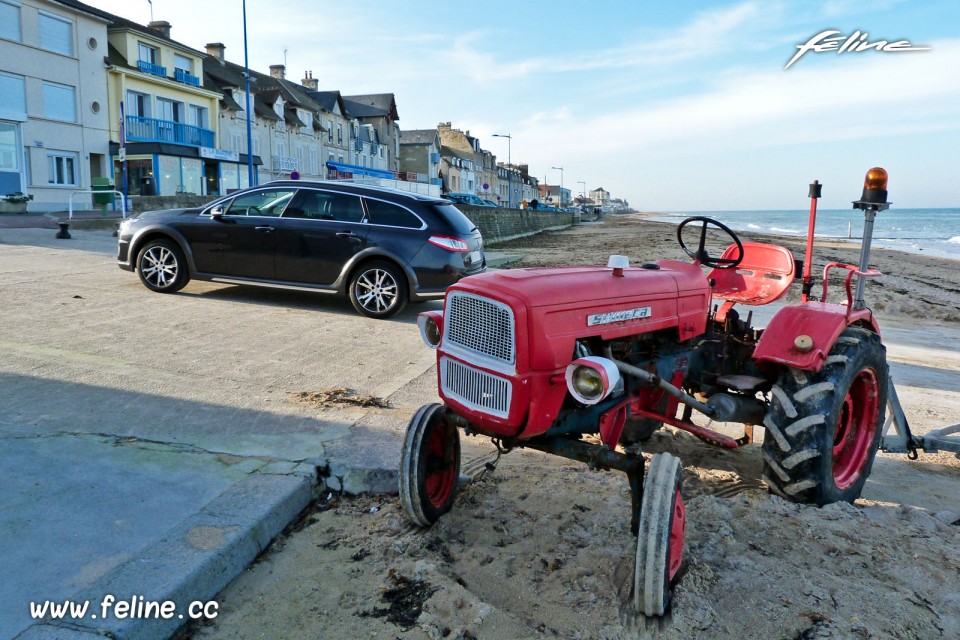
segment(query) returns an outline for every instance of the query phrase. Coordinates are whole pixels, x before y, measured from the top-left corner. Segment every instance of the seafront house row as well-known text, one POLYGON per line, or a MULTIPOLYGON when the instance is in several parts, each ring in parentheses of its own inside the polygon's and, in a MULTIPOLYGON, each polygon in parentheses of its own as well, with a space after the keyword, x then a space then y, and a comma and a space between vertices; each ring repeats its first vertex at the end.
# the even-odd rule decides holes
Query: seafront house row
MULTIPOLYGON (((90 206, 93 183, 108 184, 133 196, 174 196, 180 194, 214 197, 250 186, 250 164, 254 185, 298 175, 300 179, 351 179, 435 196, 466 192, 498 206, 516 207, 540 197, 545 190, 526 165, 498 162, 495 154, 482 148, 480 140, 444 121, 435 129, 400 131, 397 103, 393 93, 350 95, 323 89, 310 70, 299 83, 287 79, 285 65, 272 65, 266 74, 250 69, 249 96, 243 66, 229 61, 222 43, 210 42, 202 52, 171 39, 171 23, 161 20, 142 25, 74 0, 0 0, 0 195, 23 193, 30 195, 29 211, 63 211, 71 199, 80 208, 90 206)), ((550 186, 565 203, 570 203, 569 191, 550 186)))

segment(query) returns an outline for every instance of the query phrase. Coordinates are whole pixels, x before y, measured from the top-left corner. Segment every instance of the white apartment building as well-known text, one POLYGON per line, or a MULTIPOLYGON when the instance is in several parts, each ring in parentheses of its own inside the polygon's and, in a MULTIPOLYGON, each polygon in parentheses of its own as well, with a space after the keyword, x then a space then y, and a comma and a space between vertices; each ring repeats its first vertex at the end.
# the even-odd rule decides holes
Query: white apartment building
MULTIPOLYGON (((35 198, 28 206, 31 211, 65 210, 72 192, 90 189, 91 178, 109 176, 109 111, 104 58, 107 54, 107 20, 65 1, 51 2, 44 0, 0 0, 0 195, 23 191, 35 198)), ((78 197, 77 202, 90 203, 90 196, 78 197)))

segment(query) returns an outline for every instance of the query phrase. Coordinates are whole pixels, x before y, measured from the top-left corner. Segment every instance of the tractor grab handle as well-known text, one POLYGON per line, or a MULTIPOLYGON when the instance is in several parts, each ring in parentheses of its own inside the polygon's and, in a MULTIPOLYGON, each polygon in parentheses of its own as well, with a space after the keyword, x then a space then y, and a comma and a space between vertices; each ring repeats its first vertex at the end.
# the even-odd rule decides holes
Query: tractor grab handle
POLYGON ((852 309, 853 305, 853 296, 851 288, 851 280, 855 275, 867 278, 877 277, 883 275, 880 271, 869 269, 864 271, 853 265, 835 262, 826 264, 823 271, 823 287, 822 291, 821 302, 826 303, 827 301, 828 271, 832 268, 840 268, 845 269, 849 272, 845 280, 845 287, 847 295, 847 305, 848 309, 852 309))

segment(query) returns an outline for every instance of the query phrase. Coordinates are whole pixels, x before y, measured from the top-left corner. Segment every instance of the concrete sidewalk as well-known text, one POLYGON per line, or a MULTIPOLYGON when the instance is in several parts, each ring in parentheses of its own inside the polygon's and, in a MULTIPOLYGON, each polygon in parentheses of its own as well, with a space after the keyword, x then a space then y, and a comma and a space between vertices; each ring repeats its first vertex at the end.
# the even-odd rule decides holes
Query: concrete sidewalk
POLYGON ((43 213, 11 214, 7 213, 0 214, 0 229, 12 229, 35 228, 58 229, 58 222, 77 223, 77 228, 91 221, 102 221, 106 223, 112 223, 119 222, 123 217, 121 211, 115 211, 108 209, 105 214, 99 210, 75 210, 71 219, 67 211, 62 211, 43 213))
POLYGON ((8 480, 0 486, 0 550, 5 578, 0 587, 0 637, 19 639, 166 638, 182 625, 190 602, 211 600, 329 483, 334 489, 394 491, 402 433, 418 405, 436 400, 434 353, 422 345, 414 321, 421 310, 440 307, 439 301, 411 306, 391 322, 358 317, 346 301, 308 294, 192 282, 178 295, 153 294, 115 264, 116 241, 107 230, 71 230, 73 240, 57 240, 49 228, 0 228, 0 287, 4 292, 0 346, 0 463, 8 480), (173 620, 102 619, 100 606, 106 596, 175 602, 173 620), (342 388, 389 400, 387 409, 300 400, 299 394, 342 388), (28 603, 69 600, 91 603, 83 619, 34 621, 28 603))

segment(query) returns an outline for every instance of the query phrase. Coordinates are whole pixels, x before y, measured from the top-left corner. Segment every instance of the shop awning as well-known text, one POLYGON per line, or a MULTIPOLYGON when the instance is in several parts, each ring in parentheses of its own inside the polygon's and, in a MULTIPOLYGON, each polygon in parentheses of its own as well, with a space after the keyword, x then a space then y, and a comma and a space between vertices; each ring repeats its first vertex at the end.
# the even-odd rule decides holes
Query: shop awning
MULTIPOLYGON (((131 155, 163 155, 192 158, 201 158, 198 148, 168 143, 152 142, 134 142, 126 144, 126 154, 131 155)), ((114 156, 118 155, 119 149, 119 144, 115 142, 110 142, 110 153, 114 156)), ((257 155, 253 155, 253 165, 263 165, 262 159, 257 155)), ((239 164, 247 165, 247 155, 240 153, 239 158, 239 164)), ((219 160, 207 160, 217 162, 228 162, 219 160)))
POLYGON ((342 173, 348 173, 358 175, 364 175, 381 178, 390 179, 396 179, 396 175, 392 171, 372 168, 340 162, 329 161, 325 163, 327 167, 342 173))

